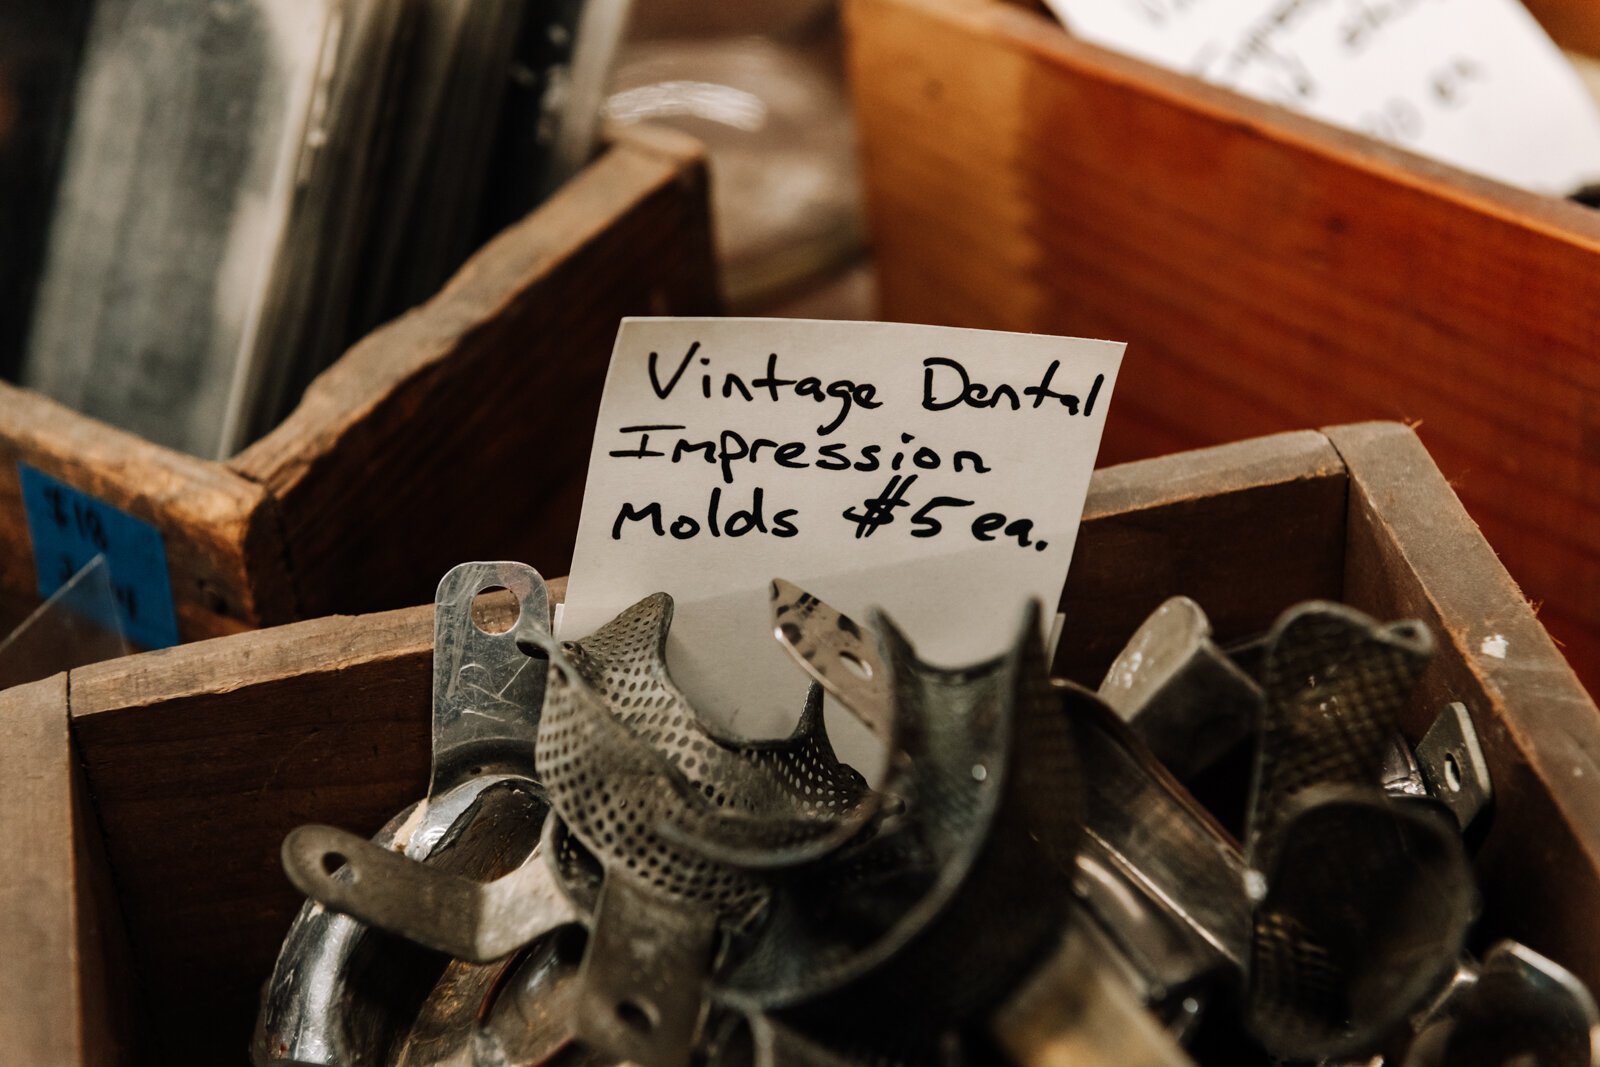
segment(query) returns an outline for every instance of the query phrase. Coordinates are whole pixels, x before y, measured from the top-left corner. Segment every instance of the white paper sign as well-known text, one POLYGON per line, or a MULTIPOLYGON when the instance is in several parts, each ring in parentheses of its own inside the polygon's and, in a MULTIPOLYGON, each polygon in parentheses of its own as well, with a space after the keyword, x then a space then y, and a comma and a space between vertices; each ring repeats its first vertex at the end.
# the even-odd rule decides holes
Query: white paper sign
POLYGON ((783 576, 864 623, 872 606, 884 607, 932 663, 963 664, 1001 652, 1013 639, 1029 598, 1043 600, 1048 626, 1061 592, 1124 345, 1108 342, 882 323, 730 319, 627 319, 618 335, 600 412, 560 637, 581 638, 641 598, 663 589, 677 600, 667 657, 675 680, 709 719, 749 736, 782 736, 794 727, 808 682, 773 638, 767 598, 770 579, 783 576))
POLYGON ((1600 177, 1600 110, 1555 44, 1517 0, 1046 0, 1069 29, 1086 39, 1385 140, 1474 172, 1537 191, 1563 196, 1600 177))

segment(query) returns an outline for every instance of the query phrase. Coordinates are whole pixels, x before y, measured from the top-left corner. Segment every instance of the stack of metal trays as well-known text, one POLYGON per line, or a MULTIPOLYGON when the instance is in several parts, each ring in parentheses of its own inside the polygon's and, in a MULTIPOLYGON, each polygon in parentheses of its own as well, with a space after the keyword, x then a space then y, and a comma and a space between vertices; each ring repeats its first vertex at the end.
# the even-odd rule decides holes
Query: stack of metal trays
MULTIPOLYGON (((426 298, 486 235, 533 207, 539 194, 560 179, 555 148, 568 117, 561 109, 580 30, 578 0, 98 0, 93 9, 21 373, 22 383, 154 441, 204 456, 227 456, 279 422, 309 380, 363 333, 426 298)), ((588 146, 560 156, 562 167, 582 162, 588 146)), ((603 64, 608 48, 585 50, 603 64)), ((574 121, 592 136, 593 120, 574 121)))

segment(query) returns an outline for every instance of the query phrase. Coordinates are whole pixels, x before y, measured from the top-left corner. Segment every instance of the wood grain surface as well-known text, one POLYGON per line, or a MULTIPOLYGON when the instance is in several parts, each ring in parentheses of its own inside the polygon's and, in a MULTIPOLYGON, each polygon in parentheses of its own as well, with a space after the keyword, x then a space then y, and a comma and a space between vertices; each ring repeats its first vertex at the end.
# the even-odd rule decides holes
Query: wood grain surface
POLYGON ((1131 342, 1107 425, 1102 461, 1113 462, 1308 425, 1380 418, 1412 422, 1471 513, 1590 685, 1600 681, 1600 213, 1498 185, 1074 40, 1044 14, 998 0, 850 0, 847 7, 853 81, 884 311, 890 319, 1112 338, 1131 342))
POLYGON ((1600 9, 1590 0, 1521 0, 1559 44, 1569 50, 1600 57, 1600 9))
POLYGON ((1054 670, 1064 676, 1096 687, 1127 639, 1166 598, 1188 595, 1205 608, 1219 636, 1228 641, 1264 633, 1285 606, 1307 598, 1338 598, 1343 584, 1347 482, 1343 463, 1322 434, 1302 431, 1096 470, 1060 608, 1066 620, 1054 670))
POLYGON ((619 320, 629 314, 709 314, 717 311, 703 153, 695 141, 667 131, 641 128, 618 132, 611 149, 533 214, 482 249, 434 300, 364 339, 308 389, 302 404, 278 429, 234 459, 229 467, 269 488, 282 518, 299 611, 306 616, 394 607, 429 600, 438 575, 462 560, 505 558, 529 561, 550 574, 568 570, 601 390, 619 320))
POLYGON ((73 717, 126 916, 143 992, 150 1062, 216 1062, 223 1051, 245 1059, 258 994, 298 903, 279 866, 278 851, 286 831, 304 822, 330 822, 368 835, 427 790, 430 733, 431 607, 355 618, 332 617, 95 665, 73 673, 73 717))
POLYGON ((21 495, 18 464, 28 465, 155 526, 163 536, 180 634, 185 639, 215 636, 293 618, 291 587, 268 491, 225 467, 162 447, 78 413, 36 393, 0 382, 0 593, 35 605, 38 601, 34 554, 21 495))
POLYGON ((1487 835, 1475 857, 1486 902, 1482 938, 1515 937, 1573 970, 1593 988, 1600 988, 1600 930, 1591 918, 1600 895, 1600 713, 1413 433, 1392 423, 1332 428, 1327 435, 1348 467, 1351 493, 1345 598, 1354 605, 1384 619, 1415 618, 1427 623, 1439 645, 1403 726, 1414 740, 1451 701, 1463 702, 1472 716, 1491 772, 1495 801, 1487 835))
POLYGON ((94 811, 87 797, 69 731, 67 675, 63 674, 0 693, 0 747, 6 772, 0 775, 0 810, 6 812, 9 856, 0 869, 0 1027, 7 1063, 49 1065, 96 1065, 129 1062, 132 1052, 133 998, 118 904, 112 892, 94 811))

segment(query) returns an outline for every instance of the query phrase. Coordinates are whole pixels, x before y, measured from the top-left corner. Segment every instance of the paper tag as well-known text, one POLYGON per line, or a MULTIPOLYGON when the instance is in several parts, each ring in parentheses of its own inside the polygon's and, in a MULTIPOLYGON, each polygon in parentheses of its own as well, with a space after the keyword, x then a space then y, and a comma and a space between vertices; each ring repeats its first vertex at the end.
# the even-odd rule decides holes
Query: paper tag
POLYGON ((1108 342, 882 323, 720 319, 628 319, 618 334, 600 412, 560 636, 581 638, 642 597, 663 589, 677 600, 667 657, 675 680, 707 718, 750 736, 779 736, 793 728, 808 683, 772 637, 767 599, 770 579, 784 577, 864 623, 882 606, 931 662, 962 666, 999 653, 1014 640, 1030 597, 1043 602, 1042 628, 1053 624, 1124 345, 1108 342))
POLYGON ((1385 140, 1471 171, 1541 192, 1564 195, 1600 177, 1600 111, 1572 67, 1530 14, 1516 0, 1046 0, 1067 26, 1083 38, 1385 140))
MULTIPOLYGON (((154 526, 75 489, 25 464, 18 464, 21 488, 34 555, 39 595, 47 599, 97 555, 106 556, 121 631, 134 643, 147 648, 165 648, 178 643, 178 630, 162 536, 154 526)), ((113 620, 97 620, 108 626, 113 620)))

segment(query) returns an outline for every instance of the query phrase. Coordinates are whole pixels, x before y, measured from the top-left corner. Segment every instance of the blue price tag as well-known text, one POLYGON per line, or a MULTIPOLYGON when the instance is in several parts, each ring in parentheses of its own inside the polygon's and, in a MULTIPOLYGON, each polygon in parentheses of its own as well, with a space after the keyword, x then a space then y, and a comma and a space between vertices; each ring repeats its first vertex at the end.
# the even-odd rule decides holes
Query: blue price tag
POLYGON ((25 464, 18 464, 21 488, 33 549, 40 597, 48 598, 98 554, 106 556, 121 629, 131 642, 151 649, 177 645, 178 633, 163 539, 154 526, 75 489, 25 464))

